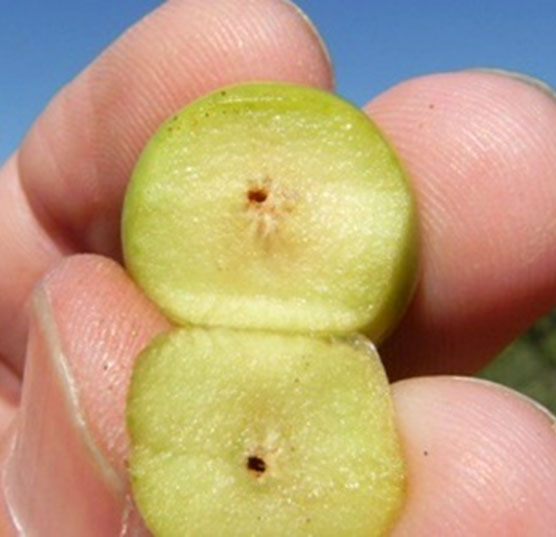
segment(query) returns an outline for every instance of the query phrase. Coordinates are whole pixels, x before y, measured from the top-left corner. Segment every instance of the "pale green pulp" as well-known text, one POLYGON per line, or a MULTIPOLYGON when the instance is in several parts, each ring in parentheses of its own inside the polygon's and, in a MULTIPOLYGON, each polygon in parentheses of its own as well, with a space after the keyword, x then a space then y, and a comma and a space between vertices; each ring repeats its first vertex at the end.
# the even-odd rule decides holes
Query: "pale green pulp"
POLYGON ((133 376, 126 414, 133 447, 130 462, 134 498, 149 528, 158 537, 377 537, 386 535, 403 503, 405 486, 404 464, 395 429, 388 384, 379 359, 372 347, 360 339, 352 343, 312 337, 219 329, 182 328, 156 339, 139 357, 133 376), (254 472, 247 467, 251 455, 264 461, 265 471, 254 472))
POLYGON ((362 112, 340 98, 315 89, 285 84, 249 84, 231 87, 198 100, 164 124, 146 148, 136 168, 125 201, 123 220, 123 242, 126 265, 139 285, 175 322, 299 332, 326 333, 364 332, 377 343, 405 311, 415 281, 416 263, 416 227, 412 194, 395 155, 371 121, 362 112))

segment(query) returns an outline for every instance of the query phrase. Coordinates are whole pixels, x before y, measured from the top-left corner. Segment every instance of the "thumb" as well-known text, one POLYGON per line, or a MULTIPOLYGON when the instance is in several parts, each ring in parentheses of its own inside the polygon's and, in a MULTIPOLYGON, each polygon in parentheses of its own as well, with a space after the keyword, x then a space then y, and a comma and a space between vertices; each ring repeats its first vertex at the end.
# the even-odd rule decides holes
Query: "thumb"
POLYGON ((15 423, 2 442, 4 511, 0 511, 2 535, 19 535, 49 537, 148 536, 133 508, 125 470, 127 443, 123 417, 127 387, 134 357, 151 338, 167 325, 154 308, 136 289, 117 265, 105 259, 91 256, 82 256, 67 260, 50 274, 35 292, 21 405, 15 423))

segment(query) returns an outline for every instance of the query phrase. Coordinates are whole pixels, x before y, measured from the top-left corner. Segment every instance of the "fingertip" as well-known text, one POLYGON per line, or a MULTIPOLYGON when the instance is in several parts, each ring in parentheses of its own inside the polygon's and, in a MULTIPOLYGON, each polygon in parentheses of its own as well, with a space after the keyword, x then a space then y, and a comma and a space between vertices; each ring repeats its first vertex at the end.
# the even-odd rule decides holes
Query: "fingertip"
POLYGON ((394 399, 409 467, 409 492, 406 507, 393 536, 409 535, 413 537, 435 535, 487 537, 493 535, 548 535, 556 525, 554 502, 556 495, 556 432, 553 419, 530 403, 509 390, 482 381, 445 377, 432 377, 403 381, 393 385, 394 399))
POLYGON ((475 372, 536 320, 553 308, 556 297, 556 220, 554 216, 556 209, 556 100, 543 89, 515 77, 494 73, 463 71, 429 75, 402 82, 371 101, 365 109, 389 138, 408 172, 415 191, 422 230, 421 252, 422 276, 411 308, 398 330, 381 350, 396 377, 443 372, 475 372))
POLYGON ((23 392, 13 434, 9 439, 13 440, 2 461, 2 489, 8 514, 0 509, 0 529, 4 518, 10 516, 19 530, 35 535, 79 536, 124 535, 125 528, 137 535, 147 535, 130 499, 126 471, 127 437, 124 425, 125 399, 134 358, 154 334, 168 327, 166 321, 151 302, 138 290, 118 264, 101 256, 84 255, 67 258, 45 276, 34 290, 23 392))
POLYGON ((104 534, 114 534, 119 531, 125 497, 125 481, 99 450, 87 424, 80 400, 80 392, 69 369, 55 317, 43 289, 39 287, 34 293, 26 358, 25 381, 20 405, 9 442, 5 458, 2 462, 2 493, 12 525, 20 533, 42 535, 98 535, 97 530, 104 534))
POLYGON ((124 425, 125 402, 133 363, 140 350, 159 332, 167 329, 170 325, 157 308, 136 286, 121 266, 108 258, 87 254, 68 257, 46 276, 41 286, 51 308, 58 330, 60 343, 67 361, 69 370, 80 392, 80 402, 90 431, 101 451, 121 475, 125 475, 125 462, 129 445, 124 425))

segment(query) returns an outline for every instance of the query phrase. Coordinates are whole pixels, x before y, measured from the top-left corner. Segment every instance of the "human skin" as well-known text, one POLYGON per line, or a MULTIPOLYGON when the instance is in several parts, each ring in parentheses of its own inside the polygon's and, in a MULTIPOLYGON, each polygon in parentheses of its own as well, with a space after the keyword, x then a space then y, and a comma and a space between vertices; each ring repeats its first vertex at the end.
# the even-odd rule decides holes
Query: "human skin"
MULTIPOLYGON (((127 499, 126 457, 127 441, 123 421, 125 395, 132 363, 139 349, 169 324, 120 268, 119 216, 124 188, 139 152, 160 121, 197 96, 224 84, 255 79, 279 79, 333 89, 331 67, 314 31, 291 5, 278 0, 176 0, 167 2, 130 31, 55 97, 19 148, 0 171, 0 336, 3 365, 0 376, 2 438, 1 449, 3 507, 0 511, 0 535, 17 535, 10 512, 18 517, 24 535, 119 535, 124 511, 129 521, 127 535, 146 535, 127 499), (21 402, 19 396, 24 362, 27 367, 21 402)), ((396 148, 414 182, 422 226, 422 278, 409 313, 381 351, 392 378, 406 379, 393 384, 393 396, 409 468, 409 498, 393 536, 464 535, 550 535, 556 525, 556 433, 554 417, 515 393, 487 383, 445 376, 409 379, 416 374, 472 373, 556 302, 556 99, 544 90, 517 78, 494 73, 458 72, 411 79, 383 93, 364 107, 396 148)))

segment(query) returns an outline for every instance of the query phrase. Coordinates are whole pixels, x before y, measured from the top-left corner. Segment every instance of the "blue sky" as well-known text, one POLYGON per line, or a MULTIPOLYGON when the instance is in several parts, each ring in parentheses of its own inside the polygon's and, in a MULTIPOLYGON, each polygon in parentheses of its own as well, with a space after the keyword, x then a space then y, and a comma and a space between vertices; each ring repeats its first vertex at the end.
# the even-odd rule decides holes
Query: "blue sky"
MULTIPOLYGON (((556 87, 556 0, 459 0, 454 1, 408 0, 375 1, 371 0, 299 0, 298 4, 309 14, 321 31, 330 49, 335 66, 339 93, 359 104, 399 81, 419 74, 478 66, 492 66, 527 72, 556 87)), ((55 92, 78 72, 128 26, 161 2, 153 0, 19 0, 15 2, 3 2, 0 13, 0 161, 4 160, 17 145, 33 120, 55 92)))

